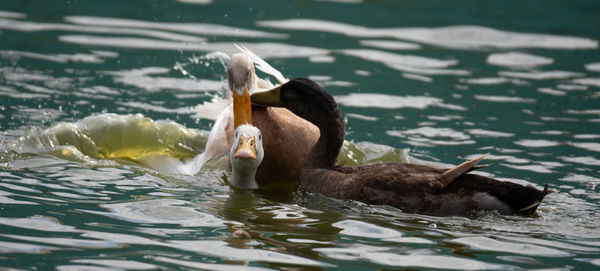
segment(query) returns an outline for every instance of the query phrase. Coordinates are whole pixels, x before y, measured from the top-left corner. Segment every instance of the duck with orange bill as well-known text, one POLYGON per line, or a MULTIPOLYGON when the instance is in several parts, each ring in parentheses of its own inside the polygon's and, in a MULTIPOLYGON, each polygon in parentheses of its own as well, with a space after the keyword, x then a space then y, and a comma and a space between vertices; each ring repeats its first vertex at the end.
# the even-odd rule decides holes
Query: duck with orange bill
MULTIPOLYGON (((233 142, 235 129, 246 122, 251 123, 262 131, 262 142, 264 146, 264 154, 262 162, 256 172, 256 184, 261 188, 272 188, 277 189, 294 187, 298 183, 300 169, 305 156, 316 142, 319 136, 319 131, 316 126, 301 118, 284 108, 256 107, 251 106, 248 94, 274 87, 271 83, 258 77, 255 72, 255 63, 258 68, 266 73, 274 76, 281 85, 287 81, 283 75, 259 57, 244 47, 238 47, 242 52, 231 56, 227 69, 228 85, 233 98, 231 103, 226 106, 217 118, 210 132, 204 153, 195 158, 193 162, 195 172, 199 171, 204 164, 211 159, 225 155, 237 142, 233 142)), ((198 110, 201 111, 205 108, 211 108, 210 104, 199 106, 198 110)))
POLYGON ((255 178, 257 170, 263 159, 264 152, 261 133, 259 129, 252 125, 252 116, 250 100, 247 89, 243 88, 241 94, 236 90, 234 94, 234 126, 235 130, 234 134, 233 143, 230 150, 230 160, 232 171, 231 185, 237 188, 246 189, 257 189, 258 185, 255 178))
POLYGON ((331 95, 312 80, 299 78, 290 81, 272 90, 252 94, 251 99, 254 104, 268 106, 283 107, 316 125, 320 131, 320 137, 305 159, 300 174, 300 187, 307 192, 317 193, 340 199, 350 199, 376 205, 390 205, 405 211, 433 215, 462 215, 477 210, 494 210, 504 213, 532 214, 536 210, 546 195, 551 192, 546 185, 543 190, 510 182, 501 181, 468 172, 480 168, 477 164, 484 156, 463 163, 452 168, 444 168, 422 165, 392 162, 350 167, 336 166, 336 161, 344 140, 345 132, 345 125, 339 108, 331 95))

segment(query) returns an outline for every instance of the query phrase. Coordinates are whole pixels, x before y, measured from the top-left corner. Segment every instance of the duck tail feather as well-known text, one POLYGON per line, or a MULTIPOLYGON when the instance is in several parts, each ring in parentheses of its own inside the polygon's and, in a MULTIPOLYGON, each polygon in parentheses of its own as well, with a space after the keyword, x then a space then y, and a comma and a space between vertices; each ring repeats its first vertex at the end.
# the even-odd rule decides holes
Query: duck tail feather
POLYGON ((483 166, 476 166, 477 163, 487 156, 487 153, 479 157, 462 163, 452 168, 447 170, 441 174, 439 181, 441 182, 443 187, 445 187, 451 183, 455 179, 461 175, 478 168, 485 167, 483 166))
POLYGON ((537 200, 535 201, 529 205, 518 210, 517 213, 520 214, 530 214, 534 212, 541 203, 541 201, 539 200, 537 200))
POLYGON ((238 49, 242 52, 248 55, 251 60, 256 66, 258 69, 276 78, 280 84, 283 84, 289 80, 283 76, 281 72, 274 68, 264 60, 260 57, 244 46, 242 45, 235 44, 236 48, 238 49))
POLYGON ((490 166, 492 164, 485 164, 483 165, 476 165, 471 168, 467 171, 465 172, 470 172, 476 170, 490 166))
POLYGON ((553 190, 549 190, 548 188, 548 184, 545 184, 541 196, 538 200, 535 200, 530 204, 522 208, 517 211, 518 214, 526 214, 524 215, 530 214, 536 211, 538 207, 546 196, 554 192, 553 190))
POLYGON ((542 193, 542 199, 547 195, 555 192, 554 190, 550 190, 548 189, 548 185, 547 182, 544 186, 544 189, 542 193))

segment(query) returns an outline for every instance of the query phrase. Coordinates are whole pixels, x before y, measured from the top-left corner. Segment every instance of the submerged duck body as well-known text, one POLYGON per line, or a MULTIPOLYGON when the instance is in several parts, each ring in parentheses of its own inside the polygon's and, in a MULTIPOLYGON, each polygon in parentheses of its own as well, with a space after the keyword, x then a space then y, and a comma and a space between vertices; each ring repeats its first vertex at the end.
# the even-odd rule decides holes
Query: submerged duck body
POLYGON ((463 163, 450 169, 404 163, 383 163, 353 167, 336 166, 335 163, 345 137, 344 126, 340 110, 331 95, 311 80, 299 78, 290 81, 270 91, 252 94, 252 102, 259 105, 284 107, 317 126, 320 132, 320 138, 307 156, 303 164, 300 175, 300 187, 307 192, 320 193, 334 198, 356 200, 370 204, 394 206, 405 211, 433 215, 463 215, 475 210, 495 210, 505 213, 531 214, 535 211, 545 196, 550 192, 546 186, 543 190, 468 173, 481 167, 476 165, 484 156, 463 163))

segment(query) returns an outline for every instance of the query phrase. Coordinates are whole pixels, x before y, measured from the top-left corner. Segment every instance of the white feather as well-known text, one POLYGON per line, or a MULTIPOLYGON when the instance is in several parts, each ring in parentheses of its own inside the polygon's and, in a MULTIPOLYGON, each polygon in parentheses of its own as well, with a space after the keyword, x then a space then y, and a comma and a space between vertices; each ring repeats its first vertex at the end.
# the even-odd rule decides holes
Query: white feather
POLYGON ((275 77, 280 84, 283 84, 289 80, 282 75, 282 73, 277 70, 260 57, 244 46, 242 45, 235 44, 236 48, 237 48, 242 52, 248 55, 250 59, 256 66, 259 70, 275 77))
POLYGON ((215 122, 213 127, 210 132, 209 135, 204 152, 191 160, 193 174, 198 172, 206 162, 213 158, 227 154, 231 145, 231 136, 233 133, 233 104, 230 104, 222 111, 215 122))
POLYGON ((195 117, 200 118, 212 120, 217 120, 220 115, 226 107, 230 105, 231 103, 230 99, 223 98, 219 97, 213 97, 210 102, 205 102, 196 106, 195 109, 196 113, 195 117))

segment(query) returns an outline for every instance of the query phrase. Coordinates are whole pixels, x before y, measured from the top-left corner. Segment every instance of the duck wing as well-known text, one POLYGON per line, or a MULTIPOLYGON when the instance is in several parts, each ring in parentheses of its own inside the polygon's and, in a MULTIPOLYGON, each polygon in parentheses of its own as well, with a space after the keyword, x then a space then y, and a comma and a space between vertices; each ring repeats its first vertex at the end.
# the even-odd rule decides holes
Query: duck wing
POLYGON ((546 188, 542 191, 530 186, 525 186, 518 184, 496 180, 488 177, 467 173, 472 170, 479 168, 476 164, 484 158, 482 156, 459 165, 450 169, 445 169, 431 166, 402 163, 384 163, 355 167, 341 167, 333 170, 317 169, 309 170, 301 179, 301 185, 306 191, 321 193, 335 198, 356 200, 375 205, 389 205, 406 211, 434 215, 456 215, 465 214, 474 210, 495 210, 506 213, 530 214, 534 212, 547 194, 552 193, 546 188))
POLYGON ((486 154, 479 157, 462 163, 452 168, 447 170, 439 176, 439 180, 443 187, 447 186, 449 184, 458 177, 464 174, 473 170, 481 168, 488 165, 481 166, 477 166, 477 163, 483 159, 484 159, 487 154, 486 154))
POLYGON ((236 48, 240 50, 242 52, 249 56, 250 60, 254 63, 259 70, 275 77, 280 84, 284 84, 285 83, 289 80, 283 76, 281 72, 274 68, 264 60, 260 57, 244 46, 242 45, 235 44, 236 48))
POLYGON ((437 179, 446 169, 428 166, 403 163, 379 163, 370 165, 351 167, 340 167, 333 169, 323 169, 319 168, 303 170, 300 179, 302 188, 308 192, 320 193, 340 199, 352 199, 371 204, 382 204, 395 206, 402 209, 407 209, 406 204, 402 203, 404 198, 420 197, 424 193, 435 193, 444 187, 437 179))
POLYGON ((204 152, 198 155, 190 161, 192 168, 193 174, 196 174, 206 162, 213 158, 227 154, 232 144, 234 131, 233 126, 233 106, 231 103, 223 110, 217 118, 209 134, 204 152))
POLYGON ((195 109, 196 112, 195 117, 200 118, 212 120, 217 120, 227 107, 231 104, 231 100, 229 99, 218 97, 213 97, 210 101, 206 101, 196 106, 195 109))

